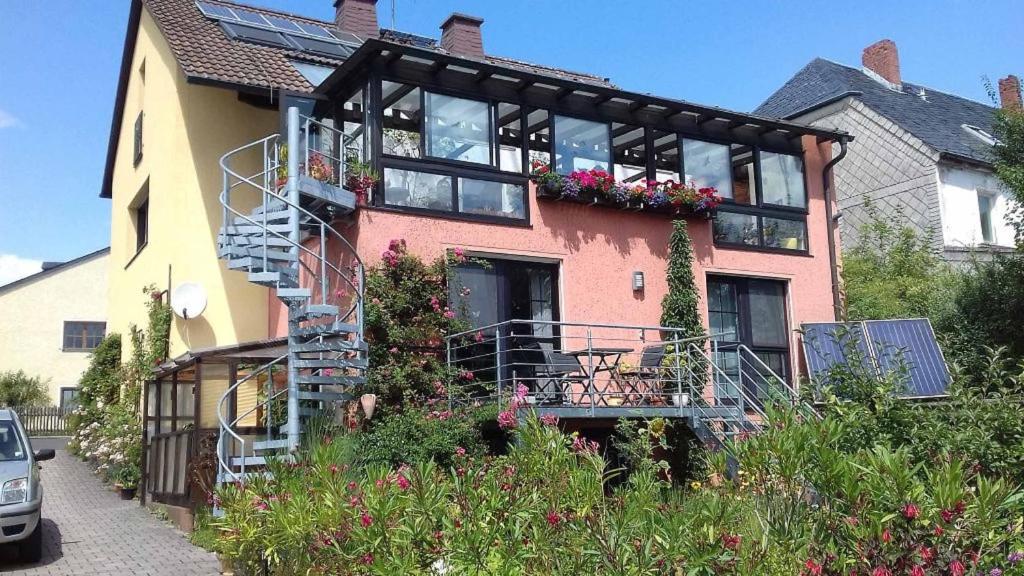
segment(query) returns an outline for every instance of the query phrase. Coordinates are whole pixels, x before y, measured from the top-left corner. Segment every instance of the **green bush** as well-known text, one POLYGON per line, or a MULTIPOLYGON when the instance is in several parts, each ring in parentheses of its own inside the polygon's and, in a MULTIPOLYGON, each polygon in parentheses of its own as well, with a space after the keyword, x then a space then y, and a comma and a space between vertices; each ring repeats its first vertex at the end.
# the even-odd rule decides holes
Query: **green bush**
POLYGON ((45 405, 49 403, 48 383, 37 376, 30 376, 21 370, 0 372, 0 406, 15 407, 45 405))
POLYGON ((653 459, 652 447, 660 445, 664 429, 656 421, 625 431, 632 436, 620 448, 630 461, 633 472, 621 481, 592 443, 529 418, 507 456, 479 458, 461 454, 447 470, 431 460, 399 467, 351 465, 346 444, 337 438, 311 445, 294 464, 273 464, 274 478, 224 486, 215 497, 226 514, 210 521, 220 535, 217 548, 251 569, 265 564, 270 574, 551 575, 804 575, 989 574, 997 567, 1004 576, 1024 575, 1024 563, 1013 560, 1024 551, 1020 521, 1022 494, 1005 482, 976 475, 954 459, 932 466, 917 461, 908 450, 841 450, 842 424, 833 419, 807 422, 786 413, 774 414, 764 434, 727 445, 740 467, 732 480, 726 479, 724 452, 712 458, 709 477, 680 490, 664 480, 665 465, 653 459))
POLYGON ((443 408, 439 410, 427 410, 409 407, 385 415, 378 421, 373 421, 369 431, 359 436, 360 458, 364 463, 392 466, 432 460, 445 467, 453 463, 457 452, 460 448, 475 456, 485 452, 481 435, 474 421, 463 410, 451 411, 443 408))

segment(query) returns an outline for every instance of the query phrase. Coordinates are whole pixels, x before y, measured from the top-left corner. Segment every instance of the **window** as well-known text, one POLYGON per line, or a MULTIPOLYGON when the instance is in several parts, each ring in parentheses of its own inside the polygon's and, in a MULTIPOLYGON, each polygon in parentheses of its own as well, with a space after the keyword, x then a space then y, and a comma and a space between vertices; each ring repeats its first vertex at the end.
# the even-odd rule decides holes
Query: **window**
POLYGON ((724 182, 719 192, 725 200, 714 217, 713 237, 716 244, 784 251, 806 252, 808 248, 806 214, 807 201, 802 158, 793 155, 762 151, 756 148, 735 144, 728 147, 683 139, 683 159, 688 180, 693 174, 707 182, 724 182), (732 170, 725 171, 721 165, 728 160, 732 170), (697 157, 700 163, 696 169, 692 164, 693 157, 697 157))
POLYGON ((804 186, 803 163, 800 158, 792 155, 763 152, 760 154, 761 170, 761 188, 763 192, 762 203, 767 204, 799 208, 806 208, 806 198, 804 186))
POLYGON ((510 218, 525 219, 525 189, 523 185, 465 178, 459 178, 458 182, 459 192, 458 197, 459 211, 463 213, 510 218))
POLYGON ((143 152, 143 112, 140 111, 134 124, 133 143, 133 154, 134 164, 137 165, 141 161, 143 152))
POLYGON ((382 84, 383 134, 383 152, 388 155, 415 158, 421 157, 421 118, 420 89, 414 86, 385 81, 382 84))
POLYGON ((450 176, 415 171, 390 168, 384 168, 385 201, 387 205, 418 208, 443 211, 452 211, 452 201, 453 195, 452 180, 450 176))
POLYGON ((655 130, 653 136, 655 171, 655 181, 662 182, 670 180, 683 183, 684 179, 680 177, 680 168, 679 141, 676 133, 655 130))
POLYGON ((458 98, 427 92, 425 96, 426 126, 426 155, 434 157, 483 164, 491 164, 491 136, 489 107, 486 102, 458 98))
POLYGON ((550 163, 550 117, 548 111, 541 109, 532 109, 527 116, 527 131, 530 163, 537 161, 546 165, 550 163))
POLYGON ((96 348, 103 339, 105 335, 105 322, 69 321, 65 321, 63 327, 63 344, 62 349, 67 352, 90 351, 96 348))
POLYGON ((995 243, 992 221, 992 214, 994 202, 994 197, 979 193, 978 196, 978 204, 980 220, 980 224, 982 240, 986 243, 995 243))
POLYGON ((344 133, 347 138, 345 153, 346 162, 366 162, 365 152, 366 148, 365 127, 365 105, 362 90, 358 90, 344 102, 342 112, 342 125, 344 133))
POLYGON ((496 107, 498 147, 498 166, 503 171, 522 173, 523 169, 522 140, 523 136, 521 116, 523 111, 519 105, 500 103, 496 107))
POLYGON ((711 187, 716 189, 718 195, 724 198, 733 198, 732 173, 730 162, 730 147, 725 145, 683 138, 682 143, 683 157, 685 173, 685 181, 699 188, 711 187))
POLYGON ((560 116, 554 116, 555 160, 555 169, 558 173, 567 174, 577 170, 601 169, 608 171, 611 158, 609 125, 605 123, 560 116))
POLYGON ((79 405, 78 397, 79 395, 79 390, 74 387, 62 387, 60 390, 60 398, 59 405, 62 410, 75 410, 79 405))
POLYGON ((148 191, 138 205, 133 210, 134 221, 136 237, 136 252, 140 251, 145 247, 148 242, 148 191))
POLYGON ((612 127, 613 165, 613 176, 617 181, 632 184, 641 184, 647 180, 646 165, 645 132, 644 128, 615 123, 612 127))

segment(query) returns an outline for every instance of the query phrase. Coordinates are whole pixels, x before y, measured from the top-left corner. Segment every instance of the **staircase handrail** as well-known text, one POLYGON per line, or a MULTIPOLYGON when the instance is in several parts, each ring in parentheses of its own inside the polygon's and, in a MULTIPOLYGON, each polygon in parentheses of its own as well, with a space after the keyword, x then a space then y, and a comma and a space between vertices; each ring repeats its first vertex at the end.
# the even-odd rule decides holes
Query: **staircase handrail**
MULTIPOLYGON (((268 403, 276 397, 280 392, 255 405, 250 411, 236 418, 232 423, 228 424, 224 414, 225 405, 232 394, 242 385, 265 371, 269 371, 273 366, 288 358, 287 353, 265 364, 258 369, 229 386, 221 396, 217 405, 217 416, 222 434, 218 435, 218 439, 216 451, 218 460, 218 466, 225 472, 236 479, 240 477, 234 473, 225 461, 227 459, 223 452, 224 431, 234 438, 240 445, 242 455, 244 455, 246 441, 234 431, 233 426, 239 422, 241 418, 250 414, 260 406, 268 403)), ((244 461, 242 471, 244 475, 244 461)))
POLYGON ((791 405, 808 414, 813 415, 814 418, 820 420, 822 416, 811 405, 801 399, 798 391, 772 369, 756 354, 746 345, 741 344, 737 346, 737 351, 742 362, 743 358, 743 352, 746 352, 749 358, 753 359, 756 367, 764 371, 776 381, 783 386, 789 397, 791 405))

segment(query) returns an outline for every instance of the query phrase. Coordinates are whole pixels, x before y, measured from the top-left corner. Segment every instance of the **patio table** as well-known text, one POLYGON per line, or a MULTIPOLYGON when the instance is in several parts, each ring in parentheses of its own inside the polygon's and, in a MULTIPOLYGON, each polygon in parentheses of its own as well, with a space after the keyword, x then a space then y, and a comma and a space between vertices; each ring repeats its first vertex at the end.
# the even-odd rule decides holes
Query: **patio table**
MULTIPOLYGON (((595 376, 602 372, 607 372, 609 376, 609 382, 614 382, 622 391, 623 381, 619 374, 618 368, 622 355, 633 352, 633 348, 605 347, 593 347, 576 350, 567 351, 564 353, 577 358, 588 381, 590 390, 588 391, 592 398, 593 404, 602 403, 607 406, 607 398, 603 396, 599 397, 599 401, 593 402, 593 398, 597 391, 594 384, 595 376), (587 356, 594 360, 586 360, 587 356)), ((607 393, 607 388, 601 391, 607 393)))

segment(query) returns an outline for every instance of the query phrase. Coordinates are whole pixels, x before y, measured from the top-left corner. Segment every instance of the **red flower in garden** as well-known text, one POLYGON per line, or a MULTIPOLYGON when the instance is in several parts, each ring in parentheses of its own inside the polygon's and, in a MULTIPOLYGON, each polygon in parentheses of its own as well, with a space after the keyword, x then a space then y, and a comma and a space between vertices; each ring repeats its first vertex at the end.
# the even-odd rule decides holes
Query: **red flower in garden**
POLYGON ((934 530, 933 531, 934 536, 938 537, 943 535, 944 531, 942 527, 940 525, 936 525, 934 530))
POLYGON ((919 552, 921 559, 926 565, 931 564, 933 560, 935 555, 935 551, 931 548, 926 546, 922 546, 919 552))
POLYGON ((805 568, 805 572, 802 572, 810 576, 822 576, 823 566, 819 564, 812 559, 808 559, 804 564, 805 568))
POLYGON ((910 572, 910 576, 925 576, 926 574, 923 567, 920 565, 914 565, 910 572))
POLYGON ((366 565, 371 565, 374 561, 374 557, 372 553, 367 553, 361 558, 361 562, 366 565))
POLYGON ((951 576, 963 576, 965 572, 965 568, 963 564, 958 560, 954 560, 949 563, 949 572, 951 576))
POLYGON ((914 520, 918 518, 920 513, 919 509, 914 503, 908 503, 903 506, 902 511, 903 516, 908 520, 914 520))
POLYGON ((881 565, 874 568, 871 573, 871 576, 893 576, 891 571, 887 566, 881 565))
POLYGON ((723 534, 721 538, 723 546, 727 549, 732 550, 737 550, 741 543, 741 535, 723 534))
POLYGON ((557 512, 551 511, 546 516, 547 521, 550 526, 554 526, 558 524, 561 520, 561 516, 557 512))
POLYGON ((955 515, 953 511, 948 509, 943 509, 940 514, 944 522, 949 523, 954 519, 955 515))
POLYGON ((364 528, 371 526, 373 522, 373 518, 367 513, 365 512, 361 514, 360 520, 361 524, 364 528))
POLYGON ((404 491, 409 488, 411 484, 409 480, 404 476, 399 475, 397 481, 396 481, 399 488, 404 491))
POLYGON ((892 537, 890 531, 887 529, 885 529, 882 534, 881 538, 883 542, 888 543, 892 542, 892 537))

